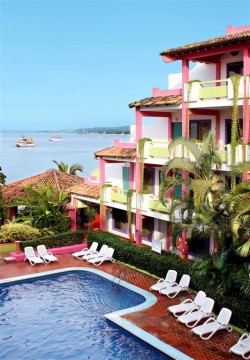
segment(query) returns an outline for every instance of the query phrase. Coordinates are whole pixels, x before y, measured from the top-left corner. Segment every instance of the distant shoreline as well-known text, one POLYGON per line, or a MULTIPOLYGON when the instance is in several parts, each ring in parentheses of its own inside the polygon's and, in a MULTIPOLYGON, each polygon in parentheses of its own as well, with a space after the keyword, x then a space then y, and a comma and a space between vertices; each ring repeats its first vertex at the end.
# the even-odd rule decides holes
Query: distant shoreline
POLYGON ((93 134, 114 135, 129 135, 130 133, 130 126, 122 126, 120 127, 98 127, 82 129, 76 129, 56 130, 29 130, 25 131, 19 130, 1 130, 2 133, 46 133, 53 134, 70 133, 74 133, 82 135, 87 134, 93 134))

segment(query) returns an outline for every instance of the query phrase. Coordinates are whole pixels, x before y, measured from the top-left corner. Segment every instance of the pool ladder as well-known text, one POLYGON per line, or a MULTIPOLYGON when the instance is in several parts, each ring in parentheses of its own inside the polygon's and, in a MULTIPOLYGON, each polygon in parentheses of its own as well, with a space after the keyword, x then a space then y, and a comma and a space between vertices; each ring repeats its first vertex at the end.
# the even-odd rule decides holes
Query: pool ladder
POLYGON ((113 278, 112 285, 112 286, 116 285, 119 286, 121 280, 128 281, 129 279, 128 274, 125 270, 124 268, 124 270, 118 269, 115 273, 113 278), (117 282, 115 281, 118 280, 117 282))

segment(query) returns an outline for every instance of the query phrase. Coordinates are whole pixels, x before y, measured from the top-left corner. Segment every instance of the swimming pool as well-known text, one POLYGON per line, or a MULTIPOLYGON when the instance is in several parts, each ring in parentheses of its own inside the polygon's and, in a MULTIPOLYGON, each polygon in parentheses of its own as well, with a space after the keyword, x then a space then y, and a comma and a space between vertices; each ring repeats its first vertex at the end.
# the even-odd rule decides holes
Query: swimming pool
MULTIPOLYGON (((83 271, 81 267, 81 271, 72 271, 59 270, 50 272, 49 276, 34 275, 29 279, 21 277, 22 281, 13 282, 13 278, 9 283, 1 281, 0 327, 1 359, 12 359, 13 355, 20 359, 91 359, 95 360, 128 359, 158 360, 169 359, 167 355, 173 353, 175 359, 190 359, 190 358, 153 337, 154 345, 166 347, 163 353, 143 342, 107 320, 108 319, 133 333, 133 325, 120 318, 122 314, 152 305, 155 301, 155 296, 140 289, 135 292, 136 288, 131 285, 122 283, 127 286, 112 286, 111 279, 108 275, 98 270, 87 269, 83 271)), ((148 342, 152 340, 149 335, 141 330, 141 337, 148 342)), ((134 326, 136 334, 138 329, 134 326)))

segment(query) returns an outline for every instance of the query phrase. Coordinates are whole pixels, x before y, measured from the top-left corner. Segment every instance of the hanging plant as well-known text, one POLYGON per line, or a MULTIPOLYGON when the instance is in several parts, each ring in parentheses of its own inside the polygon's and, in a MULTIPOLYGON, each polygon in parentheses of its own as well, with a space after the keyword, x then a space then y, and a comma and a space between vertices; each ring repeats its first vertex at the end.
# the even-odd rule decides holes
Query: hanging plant
POLYGON ((131 212, 132 199, 133 193, 136 191, 133 189, 131 189, 127 191, 127 213, 128 223, 129 235, 130 240, 131 238, 131 217, 132 219, 131 212))
MULTIPOLYGON (((232 117, 231 136, 231 140, 232 162, 232 166, 234 167, 236 163, 236 147, 239 142, 241 139, 239 119, 239 113, 238 100, 239 86, 240 80, 242 76, 240 75, 235 75, 230 77, 233 87, 233 104, 232 117)), ((231 189, 234 189, 236 185, 236 179, 235 175, 232 175, 231 189)))
POLYGON ((101 186, 100 197, 100 217, 103 222, 106 220, 106 209, 105 202, 106 188, 111 187, 113 186, 110 184, 104 184, 101 186))
POLYGON ((138 140, 138 151, 140 166, 140 191, 144 190, 143 189, 144 181, 144 153, 145 143, 149 141, 153 141, 149 138, 142 138, 138 140))

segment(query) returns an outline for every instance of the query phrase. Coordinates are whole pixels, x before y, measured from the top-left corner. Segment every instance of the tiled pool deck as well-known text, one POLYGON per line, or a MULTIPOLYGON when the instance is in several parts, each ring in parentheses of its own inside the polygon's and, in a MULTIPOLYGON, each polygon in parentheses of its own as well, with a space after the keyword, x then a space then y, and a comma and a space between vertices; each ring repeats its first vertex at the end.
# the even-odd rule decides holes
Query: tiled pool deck
MULTIPOLYGON (((183 295, 173 299, 170 299, 163 295, 158 295, 154 292, 158 299, 155 305, 147 309, 124 316, 129 321, 136 325, 194 359, 199 360, 241 359, 241 357, 230 354, 228 350, 231 346, 237 342, 240 334, 234 331, 229 333, 225 330, 220 331, 207 341, 202 340, 197 336, 191 334, 191 330, 184 325, 177 322, 175 317, 168 312, 167 307, 174 304, 177 304, 189 295, 183 295)), ((32 266, 27 262, 22 262, 10 263, 0 262, 0 279, 5 279, 14 277, 59 269, 77 267, 94 267, 84 261, 78 260, 73 257, 69 254, 58 255, 59 263, 54 263, 32 266)), ((122 267, 120 271, 125 272, 124 280, 129 282, 136 286, 149 291, 150 286, 157 281, 150 276, 139 272, 128 267, 124 270, 122 267)), ((103 263, 98 269, 113 275, 123 266, 118 263, 103 263)))

